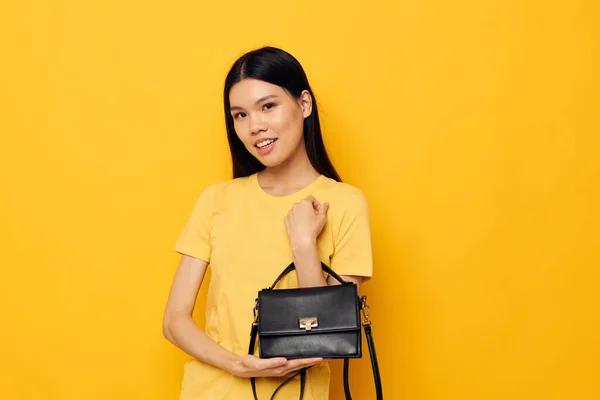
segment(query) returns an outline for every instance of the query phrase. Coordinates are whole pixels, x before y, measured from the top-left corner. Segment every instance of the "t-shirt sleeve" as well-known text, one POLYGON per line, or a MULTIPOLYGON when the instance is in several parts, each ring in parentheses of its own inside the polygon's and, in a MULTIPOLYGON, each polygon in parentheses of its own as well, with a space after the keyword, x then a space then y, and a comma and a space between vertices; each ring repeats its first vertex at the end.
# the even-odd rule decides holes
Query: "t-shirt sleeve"
POLYGON ((212 216, 214 192, 214 185, 203 191, 198 197, 192 210, 191 214, 184 227, 176 243, 175 248, 176 252, 194 257, 210 263, 211 247, 211 243, 210 238, 211 234, 212 216))
POLYGON ((366 198, 360 191, 349 196, 345 203, 346 209, 342 217, 337 234, 334 238, 334 250, 330 260, 332 269, 340 275, 371 277, 373 268, 371 235, 370 216, 370 211, 366 198))

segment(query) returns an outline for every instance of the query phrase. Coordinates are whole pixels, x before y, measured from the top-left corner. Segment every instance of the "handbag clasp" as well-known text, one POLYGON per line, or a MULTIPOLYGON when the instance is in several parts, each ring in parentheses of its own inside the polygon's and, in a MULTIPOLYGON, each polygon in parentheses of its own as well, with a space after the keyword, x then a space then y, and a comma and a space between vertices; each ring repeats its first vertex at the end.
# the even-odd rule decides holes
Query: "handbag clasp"
POLYGON ((305 331, 309 331, 313 328, 318 326, 318 319, 315 317, 311 317, 309 318, 303 318, 299 320, 299 326, 302 330, 304 327, 305 331))
POLYGON ((362 325, 364 326, 371 325, 370 316, 370 308, 368 304, 366 302, 366 296, 362 296, 360 300, 360 308, 362 312, 364 317, 362 321, 362 325))

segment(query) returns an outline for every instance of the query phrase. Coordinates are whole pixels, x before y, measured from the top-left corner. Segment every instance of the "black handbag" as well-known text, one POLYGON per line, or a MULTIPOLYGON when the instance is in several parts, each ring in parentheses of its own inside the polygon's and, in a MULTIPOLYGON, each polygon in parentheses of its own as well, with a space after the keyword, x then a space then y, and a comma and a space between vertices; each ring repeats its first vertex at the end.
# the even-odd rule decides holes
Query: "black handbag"
MULTIPOLYGON (((283 357, 290 359, 316 357, 344 359, 344 387, 346 399, 351 400, 348 376, 350 358, 362 358, 362 346, 361 325, 364 330, 370 355, 377 396, 377 400, 383 400, 381 381, 369 317, 369 307, 366 303, 366 296, 359 297, 357 284, 345 281, 329 267, 322 262, 322 269, 341 283, 341 285, 273 290, 279 280, 296 268, 292 262, 276 279, 271 286, 258 292, 255 306, 248 353, 253 354, 258 336, 259 358, 283 357), (363 314, 362 321, 360 314, 361 310, 363 314)), ((271 398, 272 400, 281 387, 300 374, 300 400, 302 400, 306 378, 306 368, 302 368, 286 380, 276 389, 271 398)), ((250 378, 254 399, 258 400, 256 392, 255 379, 250 378)))

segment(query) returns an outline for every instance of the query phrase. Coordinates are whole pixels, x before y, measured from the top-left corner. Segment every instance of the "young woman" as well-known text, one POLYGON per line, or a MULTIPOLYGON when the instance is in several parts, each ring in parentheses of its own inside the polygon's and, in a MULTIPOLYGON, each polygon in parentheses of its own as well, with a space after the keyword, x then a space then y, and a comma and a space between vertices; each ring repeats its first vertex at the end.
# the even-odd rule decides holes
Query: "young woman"
MULTIPOLYGON (((258 399, 270 399, 276 387, 297 370, 308 366, 304 400, 323 400, 329 398, 329 367, 324 359, 261 359, 254 355, 248 355, 249 331, 253 321, 252 310, 258 291, 270 285, 283 269, 293 261, 297 270, 287 275, 277 288, 335 285, 333 278, 326 279, 321 267, 322 261, 344 278, 360 285, 372 275, 371 235, 368 204, 360 190, 341 181, 328 156, 323 143, 316 101, 302 66, 292 55, 280 49, 267 47, 249 52, 237 60, 226 77, 224 93, 224 107, 227 132, 233 164, 233 179, 213 184, 201 192, 175 247, 182 257, 173 281, 164 316, 163 328, 166 339, 194 358, 185 364, 180 400, 240 400, 253 399, 249 377, 256 377, 258 399), (206 325, 203 331, 192 320, 192 311, 209 262, 212 269, 206 304, 206 325)), ((277 392, 276 399, 299 399, 299 385, 290 382, 277 392)))

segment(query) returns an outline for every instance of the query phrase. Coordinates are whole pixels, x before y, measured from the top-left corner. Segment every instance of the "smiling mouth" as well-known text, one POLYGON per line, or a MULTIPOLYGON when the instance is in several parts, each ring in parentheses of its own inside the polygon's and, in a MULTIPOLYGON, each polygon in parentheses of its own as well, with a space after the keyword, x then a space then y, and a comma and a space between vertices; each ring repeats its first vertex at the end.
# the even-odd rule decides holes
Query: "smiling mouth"
POLYGON ((256 148, 261 149, 267 147, 275 142, 278 139, 268 139, 255 144, 255 146, 256 148))

